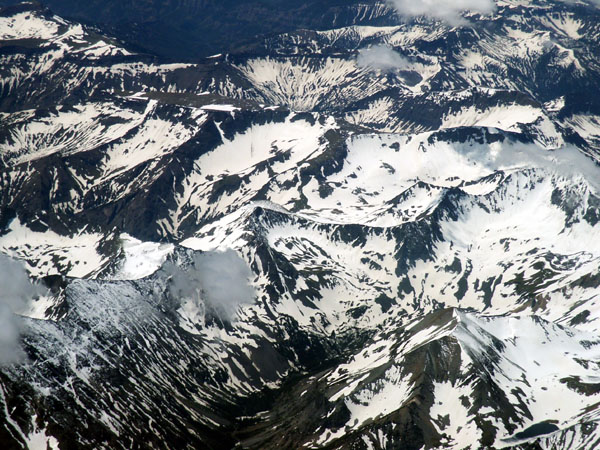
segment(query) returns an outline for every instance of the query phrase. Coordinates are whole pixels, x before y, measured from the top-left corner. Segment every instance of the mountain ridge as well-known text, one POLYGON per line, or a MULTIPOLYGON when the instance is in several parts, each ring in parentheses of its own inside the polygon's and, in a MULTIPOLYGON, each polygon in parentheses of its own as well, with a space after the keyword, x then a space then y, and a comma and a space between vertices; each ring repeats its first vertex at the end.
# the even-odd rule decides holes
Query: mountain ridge
POLYGON ((364 5, 364 24, 345 26, 358 16, 341 16, 330 30, 288 30, 192 63, 167 64, 112 37, 110 31, 64 19, 33 3, 0 11, 0 252, 21 262, 29 275, 47 288, 9 318, 18 327, 22 360, 0 366, 0 438, 12 448, 310 448, 593 448, 600 439, 597 423, 600 230, 598 170, 600 123, 591 90, 599 84, 597 9, 557 2, 526 5, 502 1, 493 15, 466 14, 464 27, 418 17, 404 22, 376 6, 364 5), (230 294, 218 298, 202 277, 207 265, 230 294), (395 66, 382 66, 361 56, 370 51, 391 52, 395 66), (252 292, 252 299, 237 298, 237 292, 252 292))

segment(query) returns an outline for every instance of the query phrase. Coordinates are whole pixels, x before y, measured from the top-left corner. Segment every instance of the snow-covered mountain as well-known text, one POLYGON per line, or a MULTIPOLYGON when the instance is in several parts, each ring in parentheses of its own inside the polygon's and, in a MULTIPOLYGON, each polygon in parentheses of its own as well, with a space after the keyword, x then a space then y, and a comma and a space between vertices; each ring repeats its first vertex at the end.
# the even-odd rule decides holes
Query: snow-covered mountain
POLYGON ((600 121, 599 10, 585 3, 500 1, 492 15, 468 13, 458 26, 423 18, 399 20, 386 4, 362 4, 364 25, 270 35, 229 53, 186 64, 162 64, 157 57, 137 52, 100 29, 61 18, 33 3, 0 9, 0 253, 19 261, 41 286, 12 316, 0 311, 0 319, 19 331, 19 346, 0 369, 0 440, 8 448, 403 448, 517 448, 521 449, 598 448, 600 339, 600 121))

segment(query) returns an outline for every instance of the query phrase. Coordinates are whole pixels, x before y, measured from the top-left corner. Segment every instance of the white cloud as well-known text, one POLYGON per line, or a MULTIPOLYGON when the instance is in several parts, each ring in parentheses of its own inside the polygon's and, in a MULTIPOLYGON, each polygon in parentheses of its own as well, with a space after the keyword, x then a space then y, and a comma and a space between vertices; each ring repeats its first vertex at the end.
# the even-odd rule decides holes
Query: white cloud
POLYGON ((243 259, 234 250, 228 250, 224 252, 207 252, 196 256, 195 264, 206 301, 223 317, 230 319, 235 316, 238 307, 243 304, 253 303, 256 295, 254 289, 249 283, 251 272, 243 259))
POLYGON ((245 261, 234 250, 228 250, 224 252, 207 252, 194 256, 194 266, 185 271, 170 263, 163 267, 171 277, 170 291, 172 296, 179 302, 186 300, 196 302, 196 306, 199 311, 205 311, 209 310, 216 314, 222 319, 230 321, 234 318, 239 306, 252 303, 255 299, 256 295, 254 288, 249 283, 252 274, 245 261))
POLYGON ((396 9, 399 14, 406 17, 425 16, 436 19, 443 20, 453 25, 465 23, 460 14, 465 11, 477 12, 483 14, 488 14, 494 12, 496 8, 494 0, 388 0, 391 5, 396 9))
POLYGON ((18 262, 0 254, 0 364, 7 364, 17 361, 22 355, 19 337, 20 332, 19 328, 20 318, 15 314, 25 310, 29 302, 35 297, 47 294, 47 290, 41 286, 32 283, 29 278, 27 273, 22 265, 18 262))
POLYGON ((377 45, 372 47, 360 50, 357 59, 357 65, 360 67, 387 72, 395 70, 401 70, 410 68, 410 62, 404 57, 386 45, 377 45))

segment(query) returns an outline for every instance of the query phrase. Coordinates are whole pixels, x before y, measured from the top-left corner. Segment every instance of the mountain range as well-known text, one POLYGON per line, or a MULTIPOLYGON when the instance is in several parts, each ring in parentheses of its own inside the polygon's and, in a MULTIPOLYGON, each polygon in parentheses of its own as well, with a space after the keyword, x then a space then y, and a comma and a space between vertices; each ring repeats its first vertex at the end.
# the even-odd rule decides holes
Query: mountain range
POLYGON ((600 9, 586 2, 498 0, 492 12, 461 11, 460 20, 398 16, 398 2, 174 2, 28 2, 0 8, 0 295, 5 301, 0 312, 0 441, 5 448, 310 449, 592 449, 600 447, 600 96, 600 9))

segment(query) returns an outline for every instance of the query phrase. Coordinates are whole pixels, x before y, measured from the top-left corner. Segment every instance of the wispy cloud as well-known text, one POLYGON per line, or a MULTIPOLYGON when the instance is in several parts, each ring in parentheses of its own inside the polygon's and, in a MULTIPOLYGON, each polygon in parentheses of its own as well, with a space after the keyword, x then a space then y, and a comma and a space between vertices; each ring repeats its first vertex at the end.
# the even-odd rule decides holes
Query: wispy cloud
POLYGON ((20 319, 15 313, 23 312, 31 300, 36 297, 47 294, 47 290, 41 286, 31 282, 26 271, 21 263, 5 256, 0 254, 0 364, 7 364, 17 361, 22 355, 19 338, 20 334, 20 319))
POLYGON ((496 8, 494 0, 388 0, 401 16, 408 17, 424 16, 445 21, 453 25, 458 25, 464 23, 461 13, 468 11, 477 12, 483 14, 488 14, 494 12, 496 8))
POLYGON ((361 49, 357 57, 357 65, 364 68, 386 72, 409 69, 411 65, 407 58, 406 58, 395 51, 390 47, 385 45, 377 45, 369 48, 361 49))
POLYGON ((185 271, 174 265, 167 265, 163 268, 171 275, 170 291, 172 296, 179 301, 188 300, 205 303, 197 305, 199 310, 212 312, 222 319, 230 321, 234 318, 240 305, 253 303, 257 294, 249 281, 252 274, 245 261, 233 250, 228 250, 224 252, 205 252, 194 257, 194 265, 185 271))

